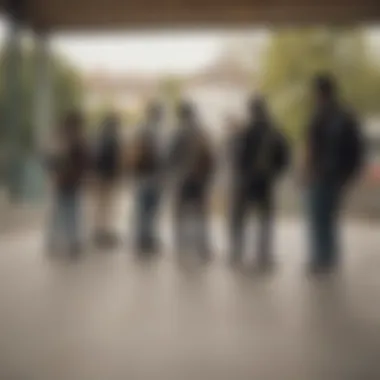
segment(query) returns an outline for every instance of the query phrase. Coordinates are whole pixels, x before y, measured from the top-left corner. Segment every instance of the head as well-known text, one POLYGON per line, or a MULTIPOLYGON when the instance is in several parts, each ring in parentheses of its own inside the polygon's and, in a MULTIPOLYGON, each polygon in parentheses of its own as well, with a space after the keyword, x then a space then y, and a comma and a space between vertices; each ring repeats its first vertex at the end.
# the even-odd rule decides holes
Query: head
POLYGON ((81 112, 77 110, 74 110, 69 112, 64 116, 63 121, 61 125, 61 131, 64 136, 70 140, 76 140, 82 135, 84 127, 84 121, 83 116, 81 112))
POLYGON ((108 113, 110 114, 106 115, 102 123, 104 133, 111 134, 111 135, 117 133, 117 132, 120 122, 119 118, 116 114, 112 113, 108 113))
POLYGON ((147 110, 147 118, 149 122, 154 122, 156 123, 161 121, 163 117, 163 108, 159 103, 155 102, 149 104, 147 110))
POLYGON ((313 90, 315 99, 317 106, 322 107, 330 104, 335 102, 336 98, 336 84, 334 79, 331 75, 327 74, 319 74, 314 78, 313 83, 313 90))
POLYGON ((180 122, 188 122, 194 120, 195 116, 195 112, 194 108, 190 103, 186 102, 182 102, 178 105, 177 110, 177 116, 180 122))
POLYGON ((269 116, 268 108, 266 102, 263 97, 258 96, 256 97, 251 99, 249 105, 249 111, 250 119, 256 121, 254 122, 259 122, 268 120, 269 116))

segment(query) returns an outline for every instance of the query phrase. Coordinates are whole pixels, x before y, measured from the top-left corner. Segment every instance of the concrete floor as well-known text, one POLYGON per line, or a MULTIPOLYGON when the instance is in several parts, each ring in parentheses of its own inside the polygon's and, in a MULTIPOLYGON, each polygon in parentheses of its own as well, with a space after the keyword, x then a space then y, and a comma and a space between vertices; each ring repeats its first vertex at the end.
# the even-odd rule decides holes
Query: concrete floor
POLYGON ((46 256, 41 249, 41 233, 38 229, 2 236, 0 242, 0 379, 9 380, 209 380, 258 379, 321 380, 380 379, 380 226, 347 221, 344 231, 346 255, 340 274, 326 279, 308 278, 304 272, 305 250, 305 234, 298 221, 283 220, 278 223, 276 243, 277 268, 274 273, 266 275, 232 269, 226 264, 222 228, 216 225, 214 233, 215 259, 206 266, 191 260, 179 262, 168 247, 158 258, 146 261, 137 260, 127 248, 121 247, 114 252, 98 252, 91 249, 78 261, 46 256))

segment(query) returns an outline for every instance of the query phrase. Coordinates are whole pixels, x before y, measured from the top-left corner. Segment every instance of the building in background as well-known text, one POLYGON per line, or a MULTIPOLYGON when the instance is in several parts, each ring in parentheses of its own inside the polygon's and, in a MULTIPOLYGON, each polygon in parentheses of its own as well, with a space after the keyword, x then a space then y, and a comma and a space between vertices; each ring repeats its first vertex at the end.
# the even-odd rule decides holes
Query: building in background
MULTIPOLYGON (((193 103, 198 109, 202 122, 215 139, 223 134, 224 125, 227 118, 232 116, 237 117, 243 117, 247 99, 252 90, 252 73, 235 62, 224 57, 207 67, 195 73, 178 78, 181 84, 180 97, 193 103)), ((122 114, 137 115, 142 113, 146 104, 153 98, 162 98, 159 83, 163 80, 159 76, 144 75, 133 73, 119 75, 103 72, 97 72, 88 75, 85 81, 85 105, 87 112, 94 114, 109 107, 122 114)))

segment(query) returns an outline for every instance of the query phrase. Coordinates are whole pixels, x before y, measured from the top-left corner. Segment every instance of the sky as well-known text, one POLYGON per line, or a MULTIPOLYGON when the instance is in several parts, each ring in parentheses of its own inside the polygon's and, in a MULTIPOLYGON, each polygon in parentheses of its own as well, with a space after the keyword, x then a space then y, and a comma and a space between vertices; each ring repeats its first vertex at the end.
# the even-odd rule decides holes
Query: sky
POLYGON ((229 40, 247 36, 261 40, 266 37, 267 32, 259 30, 246 30, 233 32, 213 31, 192 31, 172 32, 168 31, 139 33, 131 33, 80 35, 61 35, 53 36, 52 43, 57 50, 71 57, 76 64, 85 69, 91 67, 91 69, 118 72, 134 71, 154 74, 171 73, 185 74, 196 71, 214 61, 221 53, 229 40))
POLYGON ((208 34, 204 35, 187 33, 177 34, 164 33, 157 35, 146 34, 140 35, 118 35, 77 37, 58 36, 53 38, 53 44, 56 50, 61 52, 68 56, 82 69, 102 70, 115 73, 119 72, 134 71, 154 74, 159 73, 188 73, 196 70, 212 62, 221 51, 222 43, 222 37, 215 34, 208 34))
MULTIPOLYGON (((246 31, 224 32, 219 31, 179 32, 162 31, 157 33, 150 32, 130 33, 132 32, 118 33, 78 34, 59 34, 51 36, 51 45, 54 50, 64 55, 75 65, 83 71, 102 71, 116 73, 124 73, 130 71, 148 74, 185 74, 197 71, 211 63, 216 59, 229 39, 241 36, 255 35, 262 39, 262 31, 246 31)), ((0 20, 0 43, 5 38, 6 28, 4 20, 0 20)))

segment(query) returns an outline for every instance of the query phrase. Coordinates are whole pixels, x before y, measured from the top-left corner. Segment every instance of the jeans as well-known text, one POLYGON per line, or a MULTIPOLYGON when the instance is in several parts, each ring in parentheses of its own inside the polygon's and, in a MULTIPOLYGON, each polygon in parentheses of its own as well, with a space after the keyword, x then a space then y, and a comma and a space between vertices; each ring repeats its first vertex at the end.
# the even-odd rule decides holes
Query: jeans
POLYGON ((338 219, 338 214, 341 196, 341 192, 337 184, 326 182, 316 182, 309 187, 308 198, 309 224, 311 237, 311 259, 314 264, 326 266, 331 266, 337 263, 338 257, 338 239, 337 235, 338 219))
POLYGON ((113 233, 114 222, 115 184, 110 181, 108 183, 106 179, 100 179, 97 185, 96 210, 95 218, 96 228, 96 232, 101 234, 104 233, 108 234, 113 233))
POLYGON ((260 263, 269 263, 272 259, 272 246, 271 248, 272 233, 273 201, 271 191, 269 190, 258 194, 242 191, 237 191, 232 197, 230 221, 231 243, 231 259, 241 259, 244 246, 244 227, 247 221, 249 214, 252 209, 256 209, 257 211, 260 226, 258 244, 258 259, 260 263))
POLYGON ((202 184, 188 183, 182 185, 176 197, 174 212, 174 225, 175 247, 178 251, 193 247, 198 249, 201 254, 207 255, 209 251, 208 214, 208 189, 202 184), (196 224, 196 232, 195 236, 190 236, 188 227, 190 221, 194 221, 196 224))
POLYGON ((57 240, 63 238, 70 248, 74 248, 78 247, 80 243, 79 230, 80 225, 79 221, 80 215, 80 195, 78 191, 69 191, 67 192, 59 192, 57 193, 53 208, 52 219, 49 228, 49 242, 51 245, 55 245, 57 240))
POLYGON ((138 185, 136 197, 136 217, 137 239, 138 245, 141 247, 145 247, 149 248, 156 243, 156 220, 159 202, 159 190, 157 184, 150 182, 143 182, 138 185))

